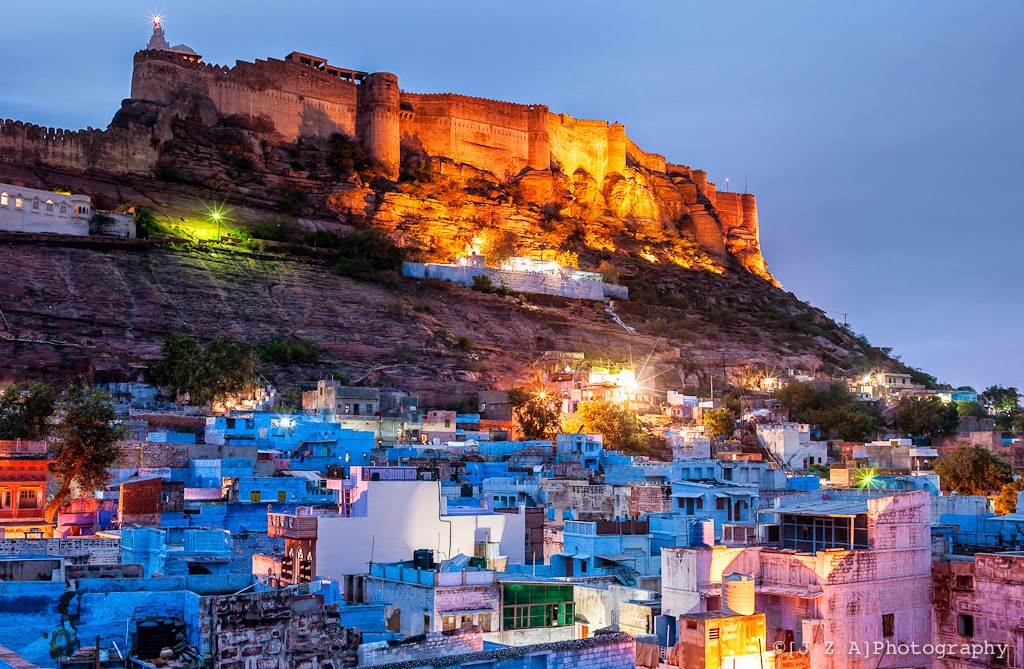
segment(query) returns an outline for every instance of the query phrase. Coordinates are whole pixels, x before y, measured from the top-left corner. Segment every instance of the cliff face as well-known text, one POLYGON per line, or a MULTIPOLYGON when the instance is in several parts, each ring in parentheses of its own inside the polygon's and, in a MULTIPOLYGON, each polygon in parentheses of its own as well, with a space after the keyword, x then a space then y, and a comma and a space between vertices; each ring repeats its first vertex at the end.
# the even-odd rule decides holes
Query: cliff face
MULTIPOLYGON (((718 192, 702 171, 667 163, 662 155, 644 151, 629 138, 623 125, 553 113, 547 107, 481 99, 455 94, 420 94, 401 91, 397 76, 387 73, 368 74, 331 66, 321 59, 293 52, 283 60, 240 61, 233 67, 206 64, 198 54, 152 49, 135 54, 131 95, 106 131, 75 132, 0 121, 0 161, 77 172, 98 171, 179 179, 217 191, 221 198, 277 203, 290 190, 302 190, 312 196, 311 215, 360 216, 387 223, 395 204, 391 188, 373 184, 357 194, 347 193, 343 176, 295 160, 310 144, 328 144, 333 136, 345 136, 370 158, 381 175, 394 181, 411 158, 429 157, 460 188, 470 190, 484 182, 514 187, 518 210, 503 218, 501 210, 473 204, 472 215, 483 218, 491 228, 520 228, 515 217, 575 218, 582 224, 585 245, 608 250, 630 246, 631 227, 651 233, 638 241, 659 243, 658 235, 686 238, 723 266, 735 260, 748 271, 772 282, 758 244, 758 219, 754 195, 718 192), (317 210, 320 197, 333 196, 333 205, 317 210), (334 180, 339 193, 321 193, 334 180)), ((560 250, 574 242, 548 235, 543 246, 532 250, 560 250)))

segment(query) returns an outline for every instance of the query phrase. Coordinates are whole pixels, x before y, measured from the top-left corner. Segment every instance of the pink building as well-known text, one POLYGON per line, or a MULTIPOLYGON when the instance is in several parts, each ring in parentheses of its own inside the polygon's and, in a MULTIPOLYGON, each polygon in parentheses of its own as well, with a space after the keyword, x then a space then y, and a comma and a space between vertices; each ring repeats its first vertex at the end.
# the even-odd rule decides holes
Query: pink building
POLYGON ((904 667, 932 667, 933 657, 920 649, 933 643, 929 492, 918 491, 880 496, 878 491, 833 491, 802 494, 779 500, 769 514, 778 521, 762 527, 770 546, 662 548, 662 593, 664 613, 674 616, 718 610, 721 605, 721 584, 724 574, 743 573, 755 575, 756 611, 766 614, 768 648, 790 648, 809 657, 811 667, 826 669, 880 669, 904 667))

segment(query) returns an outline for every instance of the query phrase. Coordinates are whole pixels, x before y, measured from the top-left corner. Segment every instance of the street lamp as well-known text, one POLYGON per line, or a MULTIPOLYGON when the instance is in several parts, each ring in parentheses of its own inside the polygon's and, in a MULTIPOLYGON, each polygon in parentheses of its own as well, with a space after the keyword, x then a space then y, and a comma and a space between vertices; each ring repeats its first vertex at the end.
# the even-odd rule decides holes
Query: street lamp
POLYGON ((219 242, 221 238, 220 229, 221 215, 219 211, 213 211, 211 215, 212 219, 216 222, 217 226, 217 241, 219 242))

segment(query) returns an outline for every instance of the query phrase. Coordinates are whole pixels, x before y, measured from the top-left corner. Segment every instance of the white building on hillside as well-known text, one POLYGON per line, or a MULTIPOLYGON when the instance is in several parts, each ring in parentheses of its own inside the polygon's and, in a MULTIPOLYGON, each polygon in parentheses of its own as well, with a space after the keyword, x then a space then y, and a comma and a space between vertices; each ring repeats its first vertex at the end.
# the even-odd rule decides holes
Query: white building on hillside
POLYGON ((757 435, 760 442, 782 461, 785 465, 794 470, 803 471, 807 470, 810 465, 825 465, 827 457, 827 443, 823 441, 810 441, 810 425, 794 423, 763 424, 757 426, 757 435))
MULTIPOLYGON (((0 232, 41 233, 86 236, 90 234, 90 222, 96 212, 89 197, 23 187, 11 184, 0 183, 0 232)), ((135 237, 135 224, 133 215, 102 212, 103 228, 92 231, 113 236, 135 237)))

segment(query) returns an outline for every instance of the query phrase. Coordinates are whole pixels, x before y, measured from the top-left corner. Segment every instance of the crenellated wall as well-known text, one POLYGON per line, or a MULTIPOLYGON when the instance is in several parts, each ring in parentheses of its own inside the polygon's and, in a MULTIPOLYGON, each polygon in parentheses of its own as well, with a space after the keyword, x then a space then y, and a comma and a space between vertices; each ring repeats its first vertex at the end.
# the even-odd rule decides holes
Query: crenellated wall
POLYGON ((92 129, 74 131, 44 127, 11 120, 0 120, 0 161, 40 164, 78 171, 93 169, 114 173, 150 173, 156 163, 157 153, 151 143, 152 131, 147 127, 132 125, 126 128, 110 128, 104 131, 92 129))

